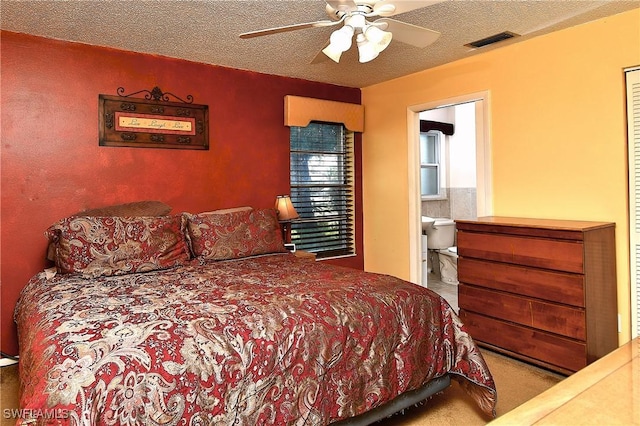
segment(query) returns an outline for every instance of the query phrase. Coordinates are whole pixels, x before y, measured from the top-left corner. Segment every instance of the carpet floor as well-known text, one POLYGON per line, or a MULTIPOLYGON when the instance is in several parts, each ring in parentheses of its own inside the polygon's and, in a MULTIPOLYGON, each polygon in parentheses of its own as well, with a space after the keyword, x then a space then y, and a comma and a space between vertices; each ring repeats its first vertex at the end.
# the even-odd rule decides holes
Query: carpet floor
MULTIPOLYGON (((487 350, 482 350, 483 355, 492 374, 497 390, 497 402, 496 413, 498 417, 541 393, 559 382, 566 377, 487 350)), ((406 410, 400 415, 396 415, 379 423, 382 426, 417 426, 436 425, 440 426, 455 425, 475 426, 487 424, 492 419, 481 411, 456 381, 452 381, 452 385, 442 393, 435 395, 430 399, 422 404, 406 410)))
MULTIPOLYGON (((565 377, 487 350, 482 350, 483 354, 495 381, 498 393, 497 413, 498 417, 546 390, 563 379, 565 377)), ((452 384, 448 389, 425 402, 415 407, 405 410, 403 414, 393 416, 377 424, 381 426, 468 425, 484 425, 492 420, 482 413, 456 382, 452 380, 452 384)), ((0 426, 14 425, 16 420, 6 417, 6 409, 18 408, 18 395, 19 383, 17 370, 17 365, 0 368, 0 426)))

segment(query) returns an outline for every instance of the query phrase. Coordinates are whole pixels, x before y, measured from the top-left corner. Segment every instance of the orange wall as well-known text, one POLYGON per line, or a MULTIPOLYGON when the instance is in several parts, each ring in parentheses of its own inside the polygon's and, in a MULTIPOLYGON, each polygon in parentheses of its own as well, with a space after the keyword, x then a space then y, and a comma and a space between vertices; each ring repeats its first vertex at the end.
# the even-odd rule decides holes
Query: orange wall
MULTIPOLYGON (((45 39, 16 33, 1 32, 1 250, 2 352, 17 354, 16 333, 11 315, 20 291, 31 276, 45 267, 45 229, 59 219, 82 209, 145 199, 161 200, 174 207, 173 212, 189 211, 194 212, 241 205, 273 207, 276 195, 289 192, 289 130, 284 125, 284 95, 297 95, 359 104, 361 90, 212 66, 155 56, 45 39), (195 103, 209 105, 210 151, 98 147, 98 94, 116 95, 119 86, 129 93, 155 86, 184 98, 191 93, 195 103)), ((357 257, 331 262, 363 268, 361 233, 358 228, 357 257)), ((360 166, 360 137, 356 136, 356 167, 360 166)), ((356 208, 361 211, 359 195, 356 208)))
POLYGON ((476 55, 450 64, 363 89, 366 126, 363 141, 363 176, 365 269, 409 278, 410 274, 409 198, 415 189, 409 187, 407 111, 410 107, 485 91, 489 92, 490 136, 493 184, 491 204, 495 215, 604 221, 616 222, 618 289, 618 303, 622 321, 621 344, 630 339, 630 293, 628 233, 627 153, 624 68, 640 65, 640 8, 631 11, 476 55))

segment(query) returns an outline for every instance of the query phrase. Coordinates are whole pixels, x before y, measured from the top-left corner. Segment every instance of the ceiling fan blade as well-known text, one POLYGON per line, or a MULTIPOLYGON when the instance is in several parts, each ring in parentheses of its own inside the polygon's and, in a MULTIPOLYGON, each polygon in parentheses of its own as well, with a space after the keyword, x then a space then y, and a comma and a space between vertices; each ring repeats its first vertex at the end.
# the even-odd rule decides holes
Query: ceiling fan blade
POLYGON ((435 42, 440 35, 440 33, 426 28, 388 18, 380 18, 373 22, 373 24, 383 30, 391 32, 393 35, 393 40, 398 41, 421 48, 425 47, 435 42))
POLYGON ((422 8, 445 1, 446 0, 381 0, 374 4, 373 9, 373 14, 380 16, 391 16, 414 10, 422 8))
POLYGON ((333 9, 337 11, 347 12, 350 11, 357 10, 357 6, 354 0, 327 0, 326 3, 333 9))
POLYGON ((296 24, 266 29, 248 32, 240 34, 240 38, 246 39, 251 38, 285 32, 293 31, 303 29, 317 27, 326 27, 336 25, 341 23, 344 19, 341 19, 337 21, 331 21, 327 20, 305 23, 296 24))

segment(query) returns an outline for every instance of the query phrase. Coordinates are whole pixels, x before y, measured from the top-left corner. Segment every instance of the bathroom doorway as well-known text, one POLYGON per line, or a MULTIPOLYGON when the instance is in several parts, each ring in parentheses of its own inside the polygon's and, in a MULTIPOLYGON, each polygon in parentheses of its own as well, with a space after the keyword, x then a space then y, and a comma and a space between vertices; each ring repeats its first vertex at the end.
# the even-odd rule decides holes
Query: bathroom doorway
POLYGON ((422 217, 436 218, 434 225, 428 226, 421 239, 423 257, 422 284, 430 288, 447 300, 454 310, 458 310, 457 254, 454 221, 460 219, 477 219, 476 184, 476 160, 475 101, 471 101, 419 112, 420 123, 421 213, 422 217))
POLYGON ((454 295, 450 287, 438 289, 439 283, 429 275, 424 279, 427 269, 424 264, 425 257, 422 245, 422 216, 441 217, 448 217, 452 219, 471 219, 492 214, 490 137, 489 136, 489 92, 481 92, 450 99, 411 106, 408 111, 409 171, 409 189, 410 231, 411 275, 412 281, 443 292, 446 299, 457 308, 457 287, 454 295), (425 175, 423 159, 420 154, 421 143, 420 120, 449 123, 454 124, 454 136, 443 135, 440 145, 443 161, 439 166, 441 179, 439 191, 435 195, 432 190, 427 196, 423 196, 422 184, 425 175), (473 176, 468 175, 473 168, 473 176))

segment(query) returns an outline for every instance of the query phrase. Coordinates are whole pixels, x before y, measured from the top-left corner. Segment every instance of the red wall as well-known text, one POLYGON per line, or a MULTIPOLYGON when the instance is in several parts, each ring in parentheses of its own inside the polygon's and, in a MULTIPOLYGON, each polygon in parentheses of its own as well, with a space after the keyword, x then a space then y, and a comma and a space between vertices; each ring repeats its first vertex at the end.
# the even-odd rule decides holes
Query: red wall
MULTIPOLYGON (((359 89, 350 88, 207 65, 157 56, 52 40, 5 31, 1 33, 1 240, 2 352, 17 354, 17 338, 12 316, 20 291, 31 276, 45 268, 46 239, 43 234, 47 227, 61 218, 83 209, 139 200, 160 200, 172 206, 175 213, 186 211, 193 212, 244 205, 272 207, 277 194, 289 193, 289 129, 283 125, 284 95, 294 95, 357 103, 361 101, 359 89), (155 86, 184 98, 192 94, 195 103, 209 105, 209 151, 98 147, 98 94, 116 95, 118 86, 130 93, 145 89, 150 90, 155 86)), ((333 262, 362 269, 361 213, 357 216, 358 256, 333 262)), ((361 212, 360 148, 361 138, 357 134, 356 143, 358 197, 356 207, 361 212)))

